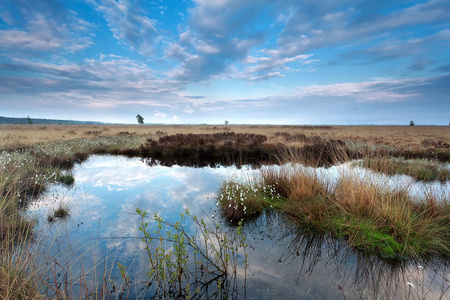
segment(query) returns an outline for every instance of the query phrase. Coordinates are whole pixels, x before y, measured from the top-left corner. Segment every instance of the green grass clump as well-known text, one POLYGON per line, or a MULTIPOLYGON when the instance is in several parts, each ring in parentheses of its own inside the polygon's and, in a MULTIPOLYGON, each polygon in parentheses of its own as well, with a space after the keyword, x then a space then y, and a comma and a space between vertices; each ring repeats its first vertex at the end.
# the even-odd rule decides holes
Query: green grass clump
POLYGON ((59 182, 63 184, 63 185, 70 186, 74 184, 75 180, 72 174, 63 174, 65 175, 60 175, 57 180, 59 182))

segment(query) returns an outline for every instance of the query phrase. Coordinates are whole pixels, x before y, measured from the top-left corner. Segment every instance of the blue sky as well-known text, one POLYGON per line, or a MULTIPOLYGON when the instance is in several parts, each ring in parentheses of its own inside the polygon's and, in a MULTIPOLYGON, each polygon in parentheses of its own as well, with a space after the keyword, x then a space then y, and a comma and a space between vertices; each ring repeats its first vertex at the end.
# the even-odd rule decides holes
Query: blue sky
POLYGON ((414 1, 390 1, 290 0, 280 1, 258 0, 181 0, 165 1, 113 0, 1 0, 0 5, 0 116, 65 119, 125 123, 136 123, 136 115, 141 113, 146 123, 189 124, 223 124, 226 119, 231 123, 264 124, 340 124, 344 125, 383 124, 407 125, 411 119, 417 124, 449 125, 450 119, 450 0, 414 1))

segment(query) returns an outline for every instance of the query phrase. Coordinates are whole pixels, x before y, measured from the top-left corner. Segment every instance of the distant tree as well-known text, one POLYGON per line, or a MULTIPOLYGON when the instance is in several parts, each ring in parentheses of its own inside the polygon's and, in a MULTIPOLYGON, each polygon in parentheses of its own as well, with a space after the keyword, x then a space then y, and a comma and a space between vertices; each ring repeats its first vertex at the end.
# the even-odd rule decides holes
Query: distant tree
POLYGON ((139 114, 136 116, 138 124, 140 124, 140 125, 144 124, 144 118, 139 114))
POLYGON ((28 116, 27 115, 28 124, 33 124, 33 123, 32 119, 28 116))
POLYGON ((228 119, 227 121, 226 119, 224 123, 226 124, 224 125, 226 125, 230 124, 229 123, 228 119))
POLYGON ((415 125, 413 121, 411 119, 409 126, 414 126, 415 125))

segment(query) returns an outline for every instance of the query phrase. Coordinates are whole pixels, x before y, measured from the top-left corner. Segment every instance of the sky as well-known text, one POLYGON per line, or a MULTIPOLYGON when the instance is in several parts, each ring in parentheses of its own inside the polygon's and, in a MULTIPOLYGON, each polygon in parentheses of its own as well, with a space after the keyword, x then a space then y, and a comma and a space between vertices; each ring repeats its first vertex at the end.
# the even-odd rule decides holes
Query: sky
POLYGON ((0 116, 77 120, 137 124, 136 115, 141 114, 145 123, 186 124, 224 124, 225 120, 231 124, 344 125, 408 125, 412 119, 416 125, 450 125, 450 0, 415 1, 411 0, 376 1, 370 0, 349 1, 335 0, 158 0, 0 0, 0 116))

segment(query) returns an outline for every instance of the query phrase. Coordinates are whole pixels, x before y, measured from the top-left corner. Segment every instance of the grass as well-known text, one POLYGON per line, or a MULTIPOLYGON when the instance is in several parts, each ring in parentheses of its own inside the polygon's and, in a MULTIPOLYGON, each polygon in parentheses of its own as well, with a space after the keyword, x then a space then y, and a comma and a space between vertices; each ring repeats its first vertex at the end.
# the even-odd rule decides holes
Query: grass
POLYGON ((21 299, 26 300, 41 299, 45 299, 42 295, 40 289, 40 285, 37 279, 37 275, 33 260, 34 256, 31 251, 29 251, 27 243, 21 242, 16 244, 15 251, 8 251, 8 249, 4 247, 0 247, 0 299, 21 299))
MULTIPOLYGON (((0 198, 0 299, 42 299, 39 289, 33 263, 33 253, 29 251, 29 242, 35 222, 27 218, 23 217, 19 210, 19 203, 17 194, 15 188, 7 189, 3 186, 0 198)), ((5 178, 3 177, 2 183, 5 185, 5 178)))
POLYGON ((67 217, 68 215, 69 217, 69 209, 67 205, 63 203, 59 203, 58 208, 57 208, 51 213, 47 216, 47 220, 50 222, 56 221, 56 219, 62 219, 67 217))
POLYGON ((402 158, 366 157, 360 162, 355 163, 356 166, 360 166, 371 169, 377 172, 381 172, 387 174, 387 175, 402 174, 408 175, 417 180, 426 182, 438 180, 436 181, 447 182, 450 178, 450 170, 446 166, 435 161, 415 159, 417 160, 406 160, 402 158))
MULTIPOLYGON (((260 186, 270 186, 272 193, 278 195, 269 201, 261 199, 258 195, 260 188, 253 188, 252 183, 225 182, 222 186, 219 202, 226 217, 232 220, 242 216, 243 206, 258 204, 258 214, 269 206, 284 213, 299 227, 311 233, 327 233, 346 240, 349 244, 362 251, 388 258, 402 259, 407 258, 416 258, 433 255, 450 257, 450 203, 448 199, 439 198, 437 194, 431 192, 427 193, 424 199, 412 199, 406 186, 395 190, 384 188, 382 184, 376 184, 374 178, 362 178, 352 173, 340 173, 340 179, 332 185, 329 179, 320 177, 314 168, 301 167, 292 163, 279 168, 262 168, 259 175, 261 179, 260 186)), ((293 156, 282 159, 292 162, 293 156)))
POLYGON ((248 220, 259 216, 266 207, 273 206, 272 203, 276 202, 275 198, 281 195, 277 195, 275 189, 270 185, 247 184, 230 181, 222 184, 220 195, 218 201, 218 205, 220 205, 224 215, 235 224, 242 220, 248 220))

